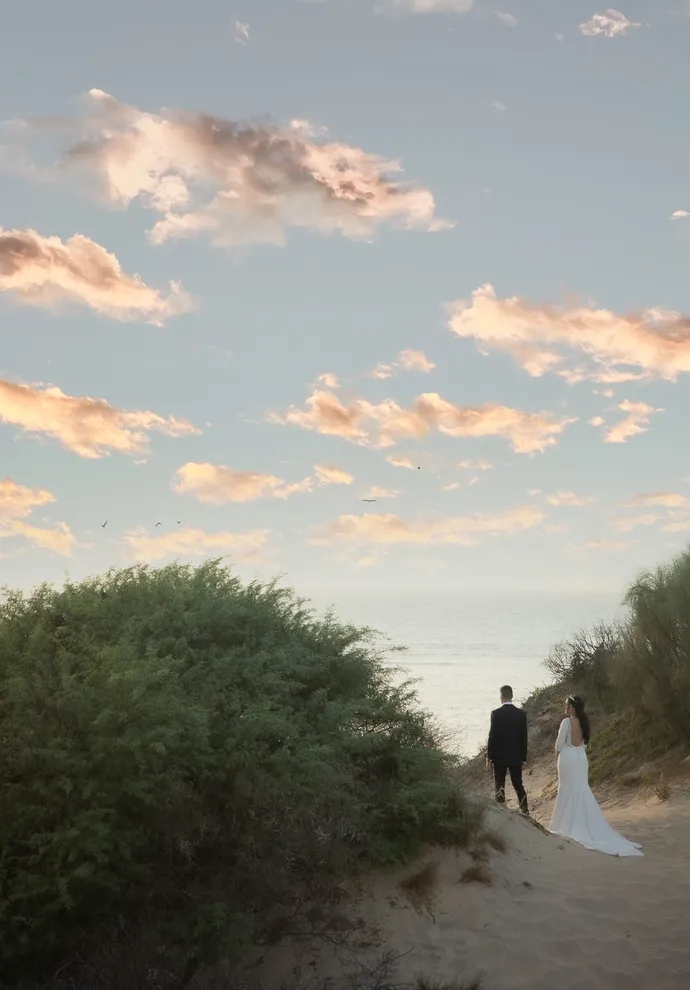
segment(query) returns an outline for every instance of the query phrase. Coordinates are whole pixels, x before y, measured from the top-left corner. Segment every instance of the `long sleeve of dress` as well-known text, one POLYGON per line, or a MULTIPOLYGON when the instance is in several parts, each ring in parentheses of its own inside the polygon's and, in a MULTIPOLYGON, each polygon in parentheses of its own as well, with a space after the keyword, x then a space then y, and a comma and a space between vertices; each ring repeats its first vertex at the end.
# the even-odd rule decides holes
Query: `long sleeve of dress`
POLYGON ((560 726, 555 747, 557 753, 560 753, 568 740, 568 737, 570 722, 568 718, 564 718, 560 726))

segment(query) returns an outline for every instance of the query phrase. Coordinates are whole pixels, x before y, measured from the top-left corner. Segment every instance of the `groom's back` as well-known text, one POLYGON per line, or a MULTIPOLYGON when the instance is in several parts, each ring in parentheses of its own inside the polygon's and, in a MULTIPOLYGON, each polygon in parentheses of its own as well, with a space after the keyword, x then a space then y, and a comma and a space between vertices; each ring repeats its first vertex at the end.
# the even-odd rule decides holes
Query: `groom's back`
POLYGON ((511 704, 505 704, 494 710, 491 717, 492 729, 492 744, 493 760, 497 763, 507 766, 516 766, 526 762, 527 754, 527 721, 525 712, 511 704))

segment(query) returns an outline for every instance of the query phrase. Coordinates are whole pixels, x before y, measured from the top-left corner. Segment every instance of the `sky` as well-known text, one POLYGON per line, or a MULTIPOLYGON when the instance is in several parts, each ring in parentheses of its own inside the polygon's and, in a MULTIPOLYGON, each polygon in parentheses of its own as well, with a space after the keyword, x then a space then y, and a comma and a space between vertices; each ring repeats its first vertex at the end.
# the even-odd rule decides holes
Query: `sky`
POLYGON ((156 566, 223 556, 243 578, 281 576, 300 591, 620 591, 637 574, 685 548, 690 530, 690 472, 686 452, 690 399, 690 135, 688 131, 690 6, 679 0, 625 0, 620 10, 585 0, 300 0, 122 0, 115 6, 80 0, 25 0, 4 12, 0 99, 0 583, 27 588, 143 562, 156 566))

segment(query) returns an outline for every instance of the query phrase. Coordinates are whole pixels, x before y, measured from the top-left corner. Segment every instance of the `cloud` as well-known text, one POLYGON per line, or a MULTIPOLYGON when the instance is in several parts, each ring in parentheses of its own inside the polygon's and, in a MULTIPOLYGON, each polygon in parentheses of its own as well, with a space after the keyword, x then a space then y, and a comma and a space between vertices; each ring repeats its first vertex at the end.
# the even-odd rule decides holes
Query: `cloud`
POLYGON ((23 518, 29 515, 35 507, 55 503, 55 496, 45 489, 29 488, 14 481, 10 478, 0 479, 0 523, 5 523, 11 519, 23 518))
POLYGON ((57 523, 54 529, 37 527, 25 522, 25 518, 30 515, 35 508, 56 502, 54 495, 46 490, 24 486, 7 477, 0 480, 0 539, 20 536, 42 549, 46 549, 69 557, 73 548, 79 544, 66 523, 57 523))
POLYGON ((321 373, 316 380, 316 384, 326 388, 335 389, 339 389, 339 381, 336 375, 332 373, 321 373))
POLYGON ((647 431, 651 415, 665 410, 659 408, 655 408, 643 402, 633 402, 625 400, 616 407, 627 415, 607 432, 605 436, 605 443, 624 443, 632 437, 647 431))
POLYGON ((683 516, 678 516, 671 522, 661 527, 664 532, 684 532, 690 530, 690 515, 681 515, 683 516))
POLYGON ((393 466, 410 470, 415 470, 419 467, 411 458, 401 455, 388 455, 385 460, 393 466))
POLYGON ((250 24, 237 20, 234 26, 234 38, 235 42, 242 45, 246 45, 249 40, 250 28, 250 24))
POLYGON ((356 569, 362 569, 374 567, 385 557, 385 553, 378 550, 357 559, 354 565, 356 569))
POLYGON ((506 110, 506 106, 500 101, 495 101, 491 103, 491 107, 497 111, 502 112, 506 110))
POLYGON ((677 210, 671 215, 671 219, 682 219, 690 217, 690 212, 684 209, 677 210))
POLYGON ((462 300, 449 304, 449 328, 460 338, 474 339, 482 350, 494 350, 509 354, 531 377, 540 377, 549 372, 556 373, 571 383, 591 380, 606 384, 658 377, 674 381, 679 373, 690 371, 690 317, 674 311, 650 309, 636 315, 619 315, 608 310, 582 306, 562 307, 534 304, 517 297, 499 299, 493 287, 487 284, 475 290, 470 301, 462 300))
POLYGON ((593 499, 590 497, 581 497, 572 492, 566 491, 561 491, 550 495, 545 496, 547 503, 555 507, 583 507, 592 503, 593 499))
POLYGON ((130 276, 124 273, 116 256, 87 237, 77 234, 63 242, 58 236, 45 237, 32 230, 6 230, 0 227, 0 292, 11 293, 22 302, 43 307, 52 307, 59 303, 70 302, 84 305, 103 315, 126 322, 140 320, 161 327, 166 319, 188 312, 192 307, 191 298, 174 282, 170 283, 167 296, 148 286, 137 276, 130 276))
POLYGON ((654 492, 650 493, 642 493, 635 496, 627 502, 621 504, 626 508, 631 508, 639 506, 659 506, 667 508, 679 508, 690 507, 690 499, 687 497, 678 493, 670 492, 654 492))
POLYGON ((441 486, 441 490, 445 492, 457 490, 461 488, 460 482, 452 482, 441 486))
MULTIPOLYGON (((283 126, 230 121, 212 115, 167 109, 156 115, 119 103, 114 97, 96 88, 87 93, 87 115, 70 123, 61 122, 60 133, 71 130, 73 136, 53 174, 57 179, 70 174, 81 180, 94 180, 109 203, 122 209, 137 201, 161 216, 148 233, 152 244, 208 234, 216 245, 284 244, 288 228, 301 228, 369 240, 383 223, 434 231, 450 226, 435 217, 435 201, 429 189, 396 180, 401 164, 340 142, 315 142, 315 128, 301 120, 283 126)), ((26 121, 14 129, 16 136, 40 136, 55 126, 45 121, 26 121)))
POLYGON ((371 486, 367 492, 361 497, 364 499, 377 499, 392 498, 397 496, 401 493, 396 490, 392 490, 377 486, 371 486))
POLYGON ((633 544, 628 541, 600 539, 596 540, 589 540, 575 546, 574 549, 602 551, 605 552, 622 552, 631 548, 633 544))
POLYGON ((485 471, 493 468, 492 462, 485 460, 480 460, 466 459, 458 462, 457 467, 460 469, 485 471))
POLYGON ((33 526, 18 520, 6 532, 0 527, 0 537, 15 536, 22 536, 37 547, 65 556, 70 556, 73 548, 79 544, 69 526, 63 522, 57 523, 54 529, 33 526))
POLYGON ((209 533, 199 529, 189 528, 178 529, 168 534, 151 536, 143 527, 123 535, 123 539, 135 559, 151 563, 172 556, 178 557, 201 556, 218 553, 227 554, 244 561, 253 562, 260 560, 268 541, 269 531, 265 529, 241 533, 224 531, 209 533))
POLYGON ((273 498, 284 499, 295 493, 309 491, 314 483, 310 477, 292 485, 273 475, 243 471, 235 471, 225 466, 218 466, 207 463, 188 462, 178 469, 173 479, 172 488, 176 493, 193 495, 200 502, 217 505, 232 503, 244 503, 264 498, 273 498))
POLYGON ((82 457, 93 459, 105 456, 111 451, 137 456, 148 453, 149 432, 157 432, 174 438, 201 433, 188 422, 171 417, 166 418, 145 410, 125 411, 109 405, 105 400, 66 395, 57 387, 42 388, 0 380, 0 421, 19 427, 25 434, 49 436, 59 441, 63 446, 82 457))
POLYGON ((629 532, 639 527, 651 525, 658 521, 659 516, 651 514, 641 514, 639 515, 619 518, 613 521, 612 527, 618 531, 623 532, 629 532))
POLYGON ((424 373, 429 373, 436 368, 436 365, 425 356, 422 352, 413 350, 404 350, 399 354, 397 359, 393 362, 388 364, 379 363, 371 374, 371 377, 382 380, 393 377, 397 371, 418 371, 424 373))
POLYGON ((318 485, 322 486, 334 484, 349 485, 353 483, 354 477, 347 472, 334 465, 315 465, 314 469, 318 485))
POLYGON ((374 404, 357 397, 345 404, 332 392, 314 390, 303 408, 291 407, 283 414, 271 413, 268 420, 283 425, 292 425, 326 435, 337 436, 362 445, 382 448, 393 446, 401 438, 423 439, 432 431, 456 438, 502 437, 508 441, 515 452, 526 454, 540 453, 556 443, 556 439, 574 419, 556 419, 544 412, 532 413, 494 404, 477 407, 455 405, 435 393, 426 393, 417 397, 409 408, 400 407, 393 399, 374 404))
POLYGON ((630 22, 627 17, 616 9, 608 9, 603 13, 596 13, 587 21, 580 25, 580 33, 588 37, 602 36, 612 38, 625 34, 632 28, 638 28, 642 24, 630 22))
POLYGON ((513 15, 509 13, 505 12, 496 12, 496 17, 505 25, 511 27, 515 27, 518 23, 518 19, 513 15))
POLYGON ((416 14, 441 13, 459 13, 461 14, 470 12, 475 7, 475 0, 393 0, 394 5, 398 7, 403 7, 416 14))
POLYGON ((317 530, 310 541, 313 545, 329 545, 335 543, 343 543, 359 545, 397 544, 420 545, 447 544, 474 545, 482 537, 510 536, 536 527, 544 520, 544 514, 533 507, 521 506, 499 514, 451 517, 434 520, 419 520, 409 523, 392 514, 341 515, 333 522, 317 530))

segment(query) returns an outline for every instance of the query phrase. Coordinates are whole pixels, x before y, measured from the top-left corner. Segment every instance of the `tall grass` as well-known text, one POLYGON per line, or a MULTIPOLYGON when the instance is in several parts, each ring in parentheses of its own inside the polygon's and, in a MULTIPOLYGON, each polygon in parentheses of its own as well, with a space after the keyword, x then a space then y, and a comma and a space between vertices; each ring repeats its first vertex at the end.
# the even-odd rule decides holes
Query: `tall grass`
POLYGON ((198 567, 132 568, 56 589, 44 585, 28 595, 7 590, 0 620, 0 983, 40 973, 77 952, 85 966, 93 946, 117 970, 118 944, 134 988, 133 944, 142 955, 139 975, 156 970, 160 985, 184 987, 205 964, 238 957, 249 943, 267 939, 280 921, 311 901, 334 904, 342 893, 342 881, 364 862, 386 863, 407 858, 425 842, 463 842, 473 826, 473 814, 453 778, 454 760, 441 745, 431 717, 419 708, 411 685, 396 686, 368 631, 338 622, 332 614, 317 619, 293 593, 271 584, 243 584, 215 561, 198 567))

